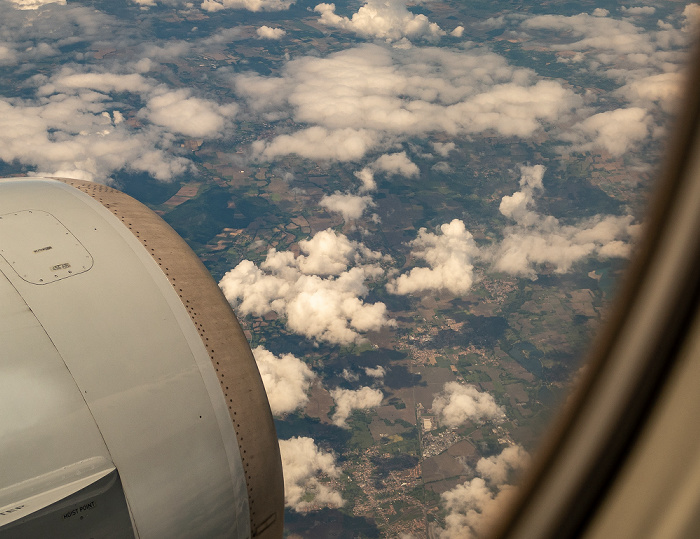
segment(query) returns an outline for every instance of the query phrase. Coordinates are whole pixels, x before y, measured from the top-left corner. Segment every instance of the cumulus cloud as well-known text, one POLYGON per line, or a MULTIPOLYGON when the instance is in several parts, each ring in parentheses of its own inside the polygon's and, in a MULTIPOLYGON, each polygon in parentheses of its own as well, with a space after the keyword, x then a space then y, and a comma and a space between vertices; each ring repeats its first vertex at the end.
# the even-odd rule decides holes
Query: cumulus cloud
MULTIPOLYGON (((305 158, 344 161, 359 161, 370 151, 375 152, 390 147, 403 138, 440 132, 455 135, 490 132, 502 136, 530 137, 547 125, 565 118, 583 101, 573 91, 552 80, 539 80, 534 71, 509 65, 503 57, 478 47, 461 50, 427 47, 400 49, 372 44, 368 44, 331 54, 324 58, 306 56, 287 62, 279 76, 235 75, 231 79, 237 94, 244 99, 249 110, 268 118, 280 118, 288 114, 297 122, 310 126, 295 132, 281 134, 268 141, 260 140, 253 144, 255 154, 267 159, 295 153, 305 158)), ((400 152, 391 158, 397 162, 401 159, 409 174, 414 170, 400 152)))
POLYGON ((0 44, 0 65, 12 65, 16 64, 18 60, 18 56, 17 52, 11 44, 0 44))
POLYGON ((623 6, 619 9, 624 13, 628 15, 652 15, 656 12, 656 8, 652 6, 635 6, 627 7, 623 6))
POLYGON ((308 401, 307 392, 315 376, 311 369, 298 358, 291 354, 285 354, 278 357, 259 345, 253 351, 254 356, 263 381, 273 415, 279 415, 293 411, 306 405, 308 401))
POLYGON ((637 144, 645 140, 649 135, 651 118, 644 109, 637 107, 620 109, 599 113, 589 117, 573 126, 571 132, 563 137, 572 141, 573 145, 572 149, 585 152, 594 149, 602 149, 617 157, 635 148, 637 144))
POLYGON ((360 196, 347 193, 336 192, 332 195, 325 195, 321 200, 319 204, 323 207, 332 212, 340 213, 346 222, 359 219, 368 207, 374 205, 370 196, 360 196))
POLYGON ((465 28, 461 25, 456 27, 450 32, 451 37, 461 38, 463 35, 465 28))
POLYGON ((388 41, 397 41, 403 38, 435 40, 446 34, 436 23, 431 23, 425 15, 416 15, 407 10, 406 3, 402 0, 368 0, 351 18, 340 16, 335 13, 335 4, 323 3, 317 5, 313 10, 321 14, 319 22, 329 27, 343 29, 357 34, 362 37, 381 39, 388 41))
POLYGON ((57 174, 89 180, 107 181, 110 174, 121 169, 148 173, 159 180, 168 180, 193 168, 192 163, 177 155, 176 136, 186 136, 212 138, 220 136, 228 127, 237 110, 237 104, 220 105, 213 101, 193 96, 190 89, 170 90, 164 85, 137 73, 118 73, 99 71, 78 72, 70 67, 62 67, 50 77, 35 77, 36 87, 34 99, 0 99, 0 107, 4 111, 0 124, 8 129, 0 137, 8 139, 0 153, 0 158, 8 161, 17 160, 27 165, 38 167, 42 173, 57 174), (116 97, 125 93, 134 94, 147 104, 137 110, 116 97), (131 121, 125 121, 127 114, 131 121))
POLYGON ((476 472, 490 484, 497 486, 507 483, 512 472, 525 468, 529 462, 529 456, 525 450, 521 447, 516 445, 505 448, 499 455, 483 458, 478 461, 476 467, 476 472))
POLYGON ((159 180, 168 180, 192 168, 190 162, 169 152, 172 141, 166 134, 149 128, 134 130, 120 120, 120 115, 109 116, 109 105, 96 100, 90 101, 64 94, 34 101, 14 99, 10 100, 0 99, 0 159, 7 162, 16 161, 38 168, 38 172, 81 179, 106 181, 112 172, 122 169, 148 173, 159 180))
POLYGON ((646 35, 643 29, 626 20, 620 20, 608 17, 609 13, 599 12, 598 14, 590 15, 583 13, 574 16, 552 15, 541 15, 524 20, 521 24, 523 28, 530 30, 547 30, 560 32, 564 35, 573 37, 575 41, 551 44, 551 48, 555 50, 590 50, 614 52, 618 54, 649 54, 654 52, 655 48, 650 36, 646 35))
POLYGON ((345 345, 362 341, 361 332, 373 331, 393 324, 383 303, 366 303, 361 299, 369 292, 366 282, 384 275, 384 271, 377 263, 384 259, 380 253, 375 252, 330 229, 318 233, 309 240, 298 242, 302 254, 295 258, 293 253, 269 250, 265 260, 259 267, 245 259, 224 276, 219 284, 227 298, 239 314, 261 316, 272 310, 285 317, 290 330, 310 338, 345 345))
POLYGON ((359 374, 353 372, 346 368, 342 370, 341 377, 344 379, 349 382, 355 382, 359 380, 359 374))
POLYGON ((419 175, 420 171, 416 164, 411 161, 407 156, 405 151, 391 154, 385 154, 381 156, 371 165, 374 170, 385 172, 389 175, 397 174, 406 177, 415 177, 419 175))
POLYGON ((105 72, 76 72, 69 68, 63 68, 38 90, 41 95, 49 95, 53 93, 91 89, 105 94, 113 92, 147 93, 154 89, 154 82, 136 73, 125 74, 105 72))
POLYGON ((438 153, 441 157, 447 157, 450 152, 454 150, 456 146, 455 143, 451 142, 446 143, 434 142, 432 144, 434 151, 438 153))
POLYGON ((542 165, 521 168, 520 191, 502 198, 499 211, 517 224, 505 228, 503 240, 491 249, 482 251, 482 257, 492 260, 495 270, 536 279, 538 265, 550 265, 556 273, 567 273, 574 263, 590 256, 601 258, 629 256, 632 240, 636 235, 639 225, 633 225, 633 216, 595 216, 570 225, 561 224, 555 217, 543 215, 533 210, 535 196, 543 192, 542 181, 545 169, 542 165))
POLYGON ((122 22, 91 7, 54 2, 22 1, 11 5, 38 8, 32 11, 14 10, 7 3, 0 19, 0 64, 21 65, 21 70, 14 71, 7 85, 16 87, 15 97, 0 97, 0 160, 17 163, 36 173, 107 182, 115 171, 144 172, 160 180, 169 180, 193 169, 193 164, 183 157, 174 132, 151 122, 138 119, 139 106, 151 96, 154 89, 167 87, 133 72, 131 65, 109 62, 113 72, 107 71, 107 61, 93 67, 83 49, 97 51, 124 38, 119 31, 125 29, 122 22), (35 72, 34 62, 60 55, 60 61, 51 61, 35 72))
POLYGON ((372 191, 376 190, 377 186, 375 179, 375 172, 384 172, 388 176, 397 175, 401 175, 405 177, 415 177, 419 175, 420 171, 416 164, 409 159, 405 151, 395 153, 382 155, 374 161, 360 170, 353 173, 361 182, 359 189, 359 193, 372 191))
POLYGON ((66 0, 9 0, 10 4, 16 8, 22 10, 36 10, 45 5, 50 4, 66 5, 66 0))
POLYGON ((256 141, 252 146, 254 153, 268 159, 290 154, 296 154, 302 157, 319 160, 356 161, 362 158, 371 148, 377 144, 379 138, 376 133, 366 129, 354 129, 350 128, 334 130, 329 130, 318 125, 299 131, 291 135, 279 135, 269 143, 262 141, 256 141))
POLYGON ((480 459, 476 467, 477 477, 441 494, 443 505, 448 513, 445 519, 445 528, 438 531, 438 538, 443 539, 455 539, 459 538, 472 539, 484 535, 495 523, 503 510, 515 494, 515 487, 506 483, 509 477, 525 468, 529 461, 529 455, 519 446, 512 446, 504 449, 498 456, 480 459))
POLYGON ((437 416, 440 424, 450 427, 456 427, 469 421, 473 422, 496 421, 505 419, 505 410, 497 404, 491 395, 478 391, 473 385, 463 385, 457 382, 447 382, 440 393, 433 399, 432 410, 437 416))
POLYGON ((700 25, 700 5, 695 3, 690 4, 686 5, 683 11, 684 24, 683 29, 688 32, 697 32, 700 25))
POLYGON ((146 109, 141 114, 154 124, 167 128, 171 132, 193 137, 212 137, 218 135, 223 129, 227 119, 234 116, 238 108, 237 104, 219 105, 211 101, 190 96, 191 92, 186 89, 181 89, 162 92, 148 100, 146 109))
POLYGON ((331 419, 334 424, 340 427, 348 428, 347 420, 354 409, 368 409, 376 407, 380 405, 383 399, 383 394, 380 390, 367 387, 363 387, 357 390, 351 390, 339 388, 330 391, 330 395, 334 399, 336 407, 335 411, 331 419))
MULTIPOLYGON (((1 0, 0 33, 0 44, 14 50, 17 55, 17 63, 22 64, 22 69, 9 74, 7 89, 11 87, 10 79, 17 82, 26 80, 26 75, 33 72, 35 61, 63 54, 60 62, 53 62, 53 66, 81 57, 80 46, 75 50, 73 46, 80 43, 88 45, 96 40, 105 43, 105 28, 118 34, 122 23, 116 18, 99 11, 90 6, 83 6, 78 3, 30 1, 16 2, 1 0), (35 7, 38 9, 19 9, 21 4, 25 7, 35 7), (70 47, 70 51, 63 52, 65 47, 70 47)), ((48 70, 42 69, 42 74, 49 74, 48 70)))
POLYGON ((266 26, 261 26, 256 30, 257 36, 261 39, 267 39, 278 40, 286 35, 286 30, 279 28, 274 28, 266 26))
POLYGON ((284 479, 285 497, 285 505, 299 512, 303 512, 313 509, 325 507, 341 507, 345 503, 340 493, 324 482, 323 479, 336 478, 340 475, 340 470, 336 464, 334 455, 318 448, 313 439, 306 437, 294 437, 288 440, 279 440, 284 479))
MULTIPOLYGON (((691 26, 688 22, 691 10, 685 9, 682 17, 671 15, 668 21, 659 20, 657 30, 637 25, 632 17, 616 19, 607 12, 595 12, 591 15, 583 13, 573 16, 545 15, 528 18, 520 22, 520 27, 553 50, 568 54, 573 51, 579 51, 575 56, 560 56, 559 61, 585 62, 590 71, 607 76, 624 84, 654 75, 681 71, 685 63, 685 51, 691 38, 691 26), (678 28, 679 17, 684 23, 678 28)), ((622 7, 622 13, 628 15, 652 15, 654 8, 650 6, 622 7)))
POLYGON ((200 7, 205 11, 214 12, 226 9, 233 9, 246 10, 254 12, 265 11, 280 11, 289 9, 290 6, 295 3, 295 0, 203 0, 200 7))
POLYGON ((620 95, 630 102, 640 106, 648 110, 655 104, 660 106, 663 110, 669 113, 674 112, 683 90, 684 75, 678 72, 668 72, 639 78, 631 81, 617 90, 616 94, 620 95))
POLYGON ((377 366, 373 368, 369 367, 365 367, 365 374, 368 376, 376 378, 382 378, 386 375, 386 370, 381 366, 377 366))
POLYGON ((473 281, 473 267, 472 260, 479 251, 470 232, 466 230, 464 223, 456 219, 440 226, 440 234, 433 234, 423 227, 419 230, 417 238, 408 244, 412 247, 411 255, 415 258, 423 259, 429 267, 415 267, 409 273, 401 275, 388 283, 387 288, 390 292, 403 295, 430 290, 446 290, 454 294, 461 294, 466 292, 471 288, 473 281))
POLYGON ((373 170, 369 167, 365 167, 359 171, 354 172, 355 177, 357 177, 361 182, 359 190, 361 192, 374 191, 377 187, 376 182, 374 178, 374 174, 373 170))

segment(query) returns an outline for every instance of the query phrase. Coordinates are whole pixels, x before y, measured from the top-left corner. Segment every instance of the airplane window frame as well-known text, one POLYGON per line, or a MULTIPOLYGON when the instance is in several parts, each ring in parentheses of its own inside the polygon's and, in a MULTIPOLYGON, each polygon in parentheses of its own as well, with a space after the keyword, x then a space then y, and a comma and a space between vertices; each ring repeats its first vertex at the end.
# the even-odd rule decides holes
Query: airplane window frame
POLYGON ((692 240, 700 229, 700 125, 700 52, 696 43, 692 54, 685 94, 663 167, 651 199, 643 234, 609 314, 609 318, 592 344, 586 363, 588 370, 535 456, 535 461, 522 484, 517 499, 494 529, 491 537, 514 539, 528 537, 548 538, 581 536, 595 517, 640 439, 677 363, 684 345, 690 338, 700 302, 700 242, 692 240), (641 349, 634 349, 633 338, 646 339, 641 349))

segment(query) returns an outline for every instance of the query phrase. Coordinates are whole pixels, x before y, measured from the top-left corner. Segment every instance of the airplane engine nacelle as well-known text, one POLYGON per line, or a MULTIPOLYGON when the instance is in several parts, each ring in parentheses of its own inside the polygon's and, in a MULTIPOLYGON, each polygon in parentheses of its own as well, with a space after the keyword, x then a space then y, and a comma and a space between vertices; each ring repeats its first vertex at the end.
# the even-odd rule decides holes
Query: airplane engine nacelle
POLYGON ((237 320, 213 279, 184 241, 157 214, 117 190, 90 182, 45 178, 10 178, 0 180, 0 538, 11 537, 184 537, 282 537, 283 522, 283 488, 280 456, 272 415, 252 353, 237 320))

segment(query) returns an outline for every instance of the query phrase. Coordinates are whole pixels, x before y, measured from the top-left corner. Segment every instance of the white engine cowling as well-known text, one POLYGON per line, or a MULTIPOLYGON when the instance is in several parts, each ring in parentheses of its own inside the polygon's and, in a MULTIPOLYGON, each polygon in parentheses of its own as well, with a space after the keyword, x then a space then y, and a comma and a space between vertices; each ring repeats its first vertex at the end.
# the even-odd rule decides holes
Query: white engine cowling
POLYGON ((132 198, 106 186, 82 181, 45 178, 9 178, 0 180, 0 456, 0 537, 281 537, 283 528, 283 488, 280 456, 271 412, 252 353, 236 318, 211 276, 187 245, 160 217, 132 198))

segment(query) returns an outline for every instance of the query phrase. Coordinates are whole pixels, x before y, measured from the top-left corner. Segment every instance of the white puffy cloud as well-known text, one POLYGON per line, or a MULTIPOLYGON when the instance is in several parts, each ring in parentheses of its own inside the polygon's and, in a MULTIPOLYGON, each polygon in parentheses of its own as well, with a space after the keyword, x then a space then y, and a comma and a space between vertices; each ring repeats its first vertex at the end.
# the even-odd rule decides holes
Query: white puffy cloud
POLYGON ((376 378, 382 378, 386 375, 386 370, 381 366, 377 366, 373 368, 369 367, 365 367, 365 374, 368 376, 376 378))
POLYGON ((106 181, 112 172, 122 169, 145 172, 160 180, 168 180, 190 169, 190 162, 169 152, 171 142, 167 134, 149 128, 134 130, 114 116, 115 121, 104 115, 109 109, 108 105, 99 101, 88 101, 76 96, 60 94, 30 102, 22 100, 0 100, 0 159, 7 162, 18 161, 24 164, 37 167, 38 172, 87 180, 106 181))
POLYGON ((446 34, 436 23, 431 23, 425 15, 416 15, 407 10, 405 0, 368 0, 351 18, 340 16, 335 13, 335 4, 323 3, 317 5, 313 10, 321 14, 319 22, 329 27, 343 29, 357 34, 362 37, 381 39, 388 41, 397 41, 403 38, 435 40, 446 34))
MULTIPOLYGON (((361 244, 350 240, 343 234, 339 234, 330 229, 316 233, 310 240, 303 240, 299 242, 299 247, 303 255, 296 258, 295 262, 303 273, 321 275, 339 275, 346 270, 349 264, 354 263, 359 264, 364 261, 376 261, 386 258, 379 253, 371 251, 361 244)), ((273 267, 271 261, 266 267, 273 267)))
POLYGON ((336 407, 335 411, 331 419, 334 424, 340 427, 347 428, 347 420, 353 410, 374 408, 380 405, 383 399, 383 394, 380 390, 367 387, 363 387, 357 390, 352 390, 337 388, 330 391, 330 395, 334 399, 336 407))
POLYGON ((652 15, 656 12, 656 8, 652 6, 635 6, 627 7, 623 6, 619 9, 624 13, 628 15, 652 15))
POLYGON ((448 513, 445 519, 445 528, 438 531, 438 539, 475 539, 484 535, 495 524, 500 513, 513 498, 515 492, 514 487, 506 485, 494 492, 482 478, 477 477, 460 485, 446 492, 441 495, 442 501, 448 513))
POLYGON ((365 167, 359 171, 354 172, 354 175, 361 181, 361 185, 359 189, 360 192, 374 191, 377 187, 376 182, 374 178, 374 174, 373 170, 369 167, 365 167))
POLYGON ((4 111, 0 123, 7 130, 0 134, 0 140, 8 138, 0 154, 0 158, 7 161, 16 160, 24 164, 37 167, 39 172, 105 182, 113 172, 122 169, 147 173, 159 180, 169 180, 193 168, 193 163, 180 156, 174 138, 179 135, 211 138, 220 136, 228 127, 237 109, 237 104, 220 105, 212 101, 195 97, 189 89, 170 90, 164 85, 137 73, 119 73, 100 71, 77 72, 74 68, 63 67, 50 77, 41 76, 33 79, 37 86, 34 99, 0 99, 0 106, 4 111), (138 110, 123 101, 124 92, 137 96, 147 104, 138 110))
POLYGON ((484 535, 497 520, 516 492, 515 487, 506 483, 508 476, 525 468, 529 461, 529 455, 519 446, 512 446, 504 449, 498 456, 480 459, 476 467, 477 477, 443 493, 441 499, 448 514, 445 518, 445 528, 438 531, 438 538, 443 539, 473 539, 484 535))
MULTIPOLYGON (((632 18, 615 19, 608 13, 594 12, 592 16, 584 13, 573 16, 545 15, 528 18, 521 22, 520 27, 551 49, 564 52, 579 51, 575 58, 576 63, 586 61, 589 71, 626 83, 653 75, 681 71, 685 62, 685 51, 690 39, 688 15, 693 11, 685 9, 682 18, 685 23, 680 28, 676 25, 680 17, 672 15, 669 22, 660 20, 656 30, 636 25, 632 18)), ((649 5, 622 9, 623 13, 630 15, 651 14, 649 5)), ((564 55, 559 61, 568 61, 564 55)))
POLYGON ((148 101, 146 109, 142 111, 144 117, 153 123, 162 126, 172 132, 194 137, 214 137, 221 133, 226 124, 226 120, 234 116, 238 109, 237 104, 219 105, 211 101, 190 96, 191 92, 185 89, 166 91, 155 95, 148 101))
POLYGON ((53 4, 66 5, 66 0, 9 0, 9 3, 18 9, 23 10, 36 10, 45 5, 49 4, 53 4))
POLYGON ((574 125, 571 132, 563 137, 573 142, 572 149, 579 151, 590 151, 594 149, 602 149, 617 157, 635 148, 637 144, 649 137, 651 118, 644 109, 637 107, 618 109, 595 114, 574 125))
POLYGON ((333 194, 324 196, 319 203, 323 207, 332 212, 340 213, 346 222, 359 219, 368 207, 374 205, 370 196, 361 196, 345 193, 336 192, 333 194))
POLYGON ((542 179, 545 171, 544 166, 521 167, 520 191, 503 198, 499 209, 502 214, 517 223, 505 228, 502 242, 481 251, 481 257, 492 260, 495 270, 536 279, 538 265, 551 265, 556 273, 567 273, 574 263, 590 256, 601 258, 629 256, 632 241, 637 233, 638 225, 633 225, 633 216, 595 216, 570 225, 561 224, 555 217, 543 215, 533 210, 536 195, 543 191, 542 179))
POLYGON ((582 100, 571 90, 552 80, 539 80, 533 71, 511 66, 500 56, 481 48, 452 49, 425 47, 399 49, 373 44, 367 44, 331 54, 324 58, 306 56, 287 62, 279 76, 233 75, 232 81, 236 91, 246 102, 248 109, 267 118, 281 118, 289 114, 295 122, 309 126, 295 132, 281 134, 268 141, 260 140, 253 144, 254 153, 266 159, 293 153, 311 159, 328 159, 340 161, 358 161, 368 153, 388 148, 403 138, 439 132, 454 135, 490 132, 503 136, 530 137, 550 123, 563 121, 582 100))
POLYGON ((674 112, 683 90, 684 76, 678 72, 668 72, 648 76, 633 80, 623 86, 616 91, 617 94, 622 96, 629 102, 642 107, 648 110, 652 108, 653 104, 657 104, 665 111, 670 113, 674 112))
POLYGON ((456 219, 440 226, 441 235, 430 233, 424 227, 419 230, 417 238, 410 243, 412 249, 411 253, 413 257, 425 260, 430 267, 414 267, 409 273, 398 276, 387 284, 387 289, 391 292, 397 294, 408 294, 430 290, 446 290, 454 294, 461 294, 466 292, 471 288, 473 281, 473 267, 472 260, 479 251, 470 232, 466 230, 464 223, 456 219))
POLYGON ((198 4, 201 10, 213 13, 227 9, 244 10, 255 12, 266 11, 279 11, 286 10, 295 3, 295 0, 202 0, 201 3, 190 0, 130 0, 133 2, 144 7, 150 7, 159 4, 185 8, 192 8, 194 4, 198 4))
POLYGON ((203 0, 200 7, 205 11, 214 12, 226 9, 235 9, 246 10, 254 12, 265 11, 280 11, 289 9, 290 6, 295 3, 295 0, 203 0))
POLYGON ((376 172, 383 172, 390 176, 397 174, 406 177, 414 177, 419 175, 420 171, 416 164, 409 159, 405 151, 389 154, 384 154, 371 163, 360 170, 353 173, 361 182, 359 189, 359 193, 377 190, 377 185, 374 176, 376 172))
POLYGON ((363 341, 362 332, 377 330, 394 322, 387 317, 386 306, 380 302, 372 304, 364 303, 362 299, 368 292, 366 281, 380 277, 385 272, 375 263, 384 258, 380 254, 369 250, 364 246, 328 229, 299 244, 302 254, 295 258, 292 252, 280 252, 270 249, 264 262, 258 267, 250 261, 244 260, 226 274, 219 283, 226 297, 239 314, 261 316, 272 310, 285 317, 290 330, 310 338, 333 343, 346 344, 363 341))
POLYGON ((452 142, 445 143, 434 142, 432 145, 434 149, 439 155, 443 157, 447 157, 451 151, 455 149, 456 145, 452 142))
POLYGON ((645 31, 628 20, 620 20, 608 17, 609 13, 601 13, 590 15, 583 13, 574 16, 552 15, 541 15, 524 20, 521 24, 523 28, 530 30, 547 30, 560 32, 565 36, 570 36, 576 40, 563 43, 551 43, 551 48, 555 50, 592 50, 613 52, 619 54, 652 54, 655 49, 651 36, 647 35, 645 31))
MULTIPOLYGON (((134 66, 136 71, 140 73, 144 73, 150 70, 153 66, 155 61, 171 61, 189 53, 193 47, 193 43, 180 40, 174 40, 163 43, 148 43, 142 45, 142 57, 134 66)), ((217 33, 202 42, 204 46, 217 42, 217 38, 221 33, 217 33)), ((226 32, 227 30, 221 31, 226 32)))
POLYGON ((500 454, 485 458, 481 458, 477 463, 475 471, 491 485, 502 485, 507 483, 512 471, 516 471, 525 468, 529 462, 529 456, 525 450, 521 447, 516 445, 505 448, 500 454))
POLYGON ((447 382, 440 393, 433 399, 432 409, 441 424, 450 427, 456 427, 468 421, 474 422, 495 421, 505 419, 505 410, 498 405, 490 394, 478 391, 473 385, 463 385, 457 382, 447 382))
POLYGON ((314 126, 289 135, 280 135, 268 143, 257 141, 252 145, 254 152, 268 159, 290 154, 296 154, 302 157, 318 160, 356 161, 362 158, 378 141, 378 135, 370 130, 349 128, 343 129, 331 130, 318 126, 314 126))
POLYGON ((57 66, 65 60, 70 61, 74 59, 73 53, 62 53, 61 48, 84 42, 88 44, 96 40, 104 41, 105 37, 105 28, 113 29, 120 24, 115 18, 97 10, 90 6, 84 6, 74 2, 30 0, 24 1, 0 0, 0 44, 16 51, 18 63, 22 64, 22 69, 10 74, 10 80, 25 80, 25 75, 34 73, 34 61, 62 54, 61 62, 53 62, 57 66))
POLYGON ((498 210, 505 216, 513 219, 523 225, 529 225, 533 224, 539 220, 540 216, 530 210, 530 206, 534 203, 534 193, 543 191, 543 178, 546 168, 541 165, 525 166, 521 167, 521 177, 519 182, 521 190, 512 195, 506 195, 502 199, 498 210))
POLYGON ((68 68, 64 68, 39 89, 40 94, 47 95, 57 92, 77 91, 89 89, 106 94, 113 92, 147 93, 153 89, 155 83, 136 73, 124 74, 105 72, 90 72, 86 73, 76 72, 68 68))
POLYGON ((336 464, 334 455, 318 448, 313 439, 306 437, 294 437, 288 440, 279 440, 280 450, 283 470, 285 494, 285 505, 299 512, 303 512, 320 507, 341 507, 345 503, 340 493, 323 482, 323 478, 337 478, 341 472, 336 464), (308 495, 312 496, 311 502, 304 500, 308 495))
POLYGON ((4 44, 0 43, 0 65, 12 65, 16 64, 18 60, 18 56, 17 52, 11 44, 4 44))
POLYGON ((353 372, 346 368, 342 370, 341 377, 344 379, 349 382, 355 382, 359 380, 359 374, 353 372))
POLYGON ((259 345, 253 351, 254 357, 262 378, 273 415, 279 415, 293 411, 305 405, 308 401, 307 392, 315 376, 311 369, 300 359, 291 354, 285 354, 278 357, 259 345))
POLYGON ((398 174, 407 177, 414 177, 418 176, 420 172, 418 166, 408 158, 405 151, 391 154, 385 154, 381 156, 371 165, 374 170, 385 172, 389 175, 398 174))
POLYGON ((267 39, 278 40, 286 35, 286 30, 279 28, 275 28, 269 27, 264 25, 256 29, 257 36, 261 39, 267 39))
POLYGON ((700 25, 700 5, 695 3, 691 3, 686 5, 683 11, 684 25, 684 30, 690 32, 697 32, 700 25))

